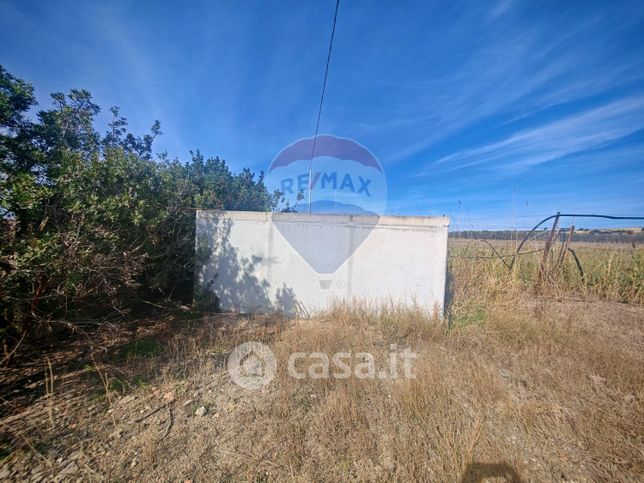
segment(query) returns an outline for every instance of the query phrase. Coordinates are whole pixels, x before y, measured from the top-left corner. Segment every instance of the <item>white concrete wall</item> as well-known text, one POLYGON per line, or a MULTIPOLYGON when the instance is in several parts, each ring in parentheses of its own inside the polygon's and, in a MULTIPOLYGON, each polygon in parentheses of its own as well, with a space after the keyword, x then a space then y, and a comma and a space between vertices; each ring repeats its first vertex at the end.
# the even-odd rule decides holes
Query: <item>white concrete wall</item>
POLYGON ((366 300, 372 303, 389 302, 420 305, 430 311, 436 309, 442 312, 445 292, 448 218, 442 217, 414 217, 248 212, 227 212, 201 210, 196 213, 197 257, 197 283, 218 295, 222 309, 247 313, 277 310, 289 313, 312 313, 326 308, 333 299, 366 300))

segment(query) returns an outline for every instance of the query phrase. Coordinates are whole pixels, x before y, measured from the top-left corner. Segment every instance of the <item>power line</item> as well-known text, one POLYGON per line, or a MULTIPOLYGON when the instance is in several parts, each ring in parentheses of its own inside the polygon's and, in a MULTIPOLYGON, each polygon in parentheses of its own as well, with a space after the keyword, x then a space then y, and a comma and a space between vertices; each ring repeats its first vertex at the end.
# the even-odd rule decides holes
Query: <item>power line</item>
POLYGON ((312 163, 318 135, 321 116, 325 94, 326 87, 330 62, 332 53, 333 43, 335 33, 340 0, 336 0, 335 10, 327 58, 320 101, 315 131, 315 135, 313 141, 309 165, 308 182, 309 182, 308 193, 309 214, 311 211, 311 187, 312 163))
MULTIPOLYGON (((482 220, 509 219, 520 218, 536 218, 548 216, 545 212, 541 214, 517 215, 489 216, 481 217, 462 215, 448 215, 454 220, 477 220, 475 221, 482 220)), ((635 218, 626 216, 612 217, 608 219, 640 219, 636 217, 635 218)))

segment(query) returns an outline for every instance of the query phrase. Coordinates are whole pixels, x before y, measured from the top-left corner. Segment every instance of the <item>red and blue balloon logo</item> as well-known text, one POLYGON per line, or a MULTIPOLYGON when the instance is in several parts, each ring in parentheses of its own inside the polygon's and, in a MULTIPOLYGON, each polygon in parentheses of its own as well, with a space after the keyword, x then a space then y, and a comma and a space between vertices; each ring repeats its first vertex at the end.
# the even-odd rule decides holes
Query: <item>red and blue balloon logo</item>
POLYGON ((361 219, 360 228, 354 231, 351 240, 345 239, 346 231, 329 231, 310 222, 306 229, 293 226, 293 221, 285 221, 282 217, 274 216, 273 223, 290 244, 318 274, 331 275, 347 260, 368 236, 378 221, 378 217, 385 213, 387 197, 387 183, 383 168, 373 153, 356 141, 331 135, 320 135, 315 138, 300 139, 283 149, 273 160, 267 171, 265 182, 268 190, 281 192, 290 211, 305 213, 371 215, 361 219), (320 252, 321 243, 324 247, 324 257, 320 252))
POLYGON ((386 207, 387 185, 384 170, 374 155, 365 147, 353 140, 329 135, 320 135, 315 138, 307 138, 301 139, 286 147, 274 158, 267 172, 266 181, 268 189, 280 191, 291 208, 298 212, 305 212, 335 214, 366 214, 383 215, 386 207))

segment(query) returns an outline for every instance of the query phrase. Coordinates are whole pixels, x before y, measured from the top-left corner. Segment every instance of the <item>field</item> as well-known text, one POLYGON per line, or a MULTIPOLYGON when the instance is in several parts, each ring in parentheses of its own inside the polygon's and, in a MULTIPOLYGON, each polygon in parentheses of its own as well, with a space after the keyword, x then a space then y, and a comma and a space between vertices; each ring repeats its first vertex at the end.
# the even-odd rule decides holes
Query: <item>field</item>
POLYGON ((196 316, 188 309, 115 324, 72 330, 62 323, 44 332, 39 350, 22 350, 11 367, 2 367, 2 458, 0 479, 26 480, 247 481, 375 481, 641 481, 644 477, 644 250, 628 244, 571 244, 580 264, 568 251, 562 258, 557 244, 540 273, 543 245, 535 241, 509 270, 514 242, 492 242, 502 261, 486 243, 454 239, 449 245, 448 306, 445 318, 431 317, 420 310, 389 305, 345 304, 308 320, 288 320, 278 315, 246 316, 227 314, 196 316), (414 378, 380 379, 294 379, 284 369, 292 352, 368 352, 384 365, 393 346, 415 350, 414 378), (232 382, 226 370, 226 358, 237 344, 251 340, 262 341, 275 352, 278 370, 274 381, 260 390, 245 390, 232 382))

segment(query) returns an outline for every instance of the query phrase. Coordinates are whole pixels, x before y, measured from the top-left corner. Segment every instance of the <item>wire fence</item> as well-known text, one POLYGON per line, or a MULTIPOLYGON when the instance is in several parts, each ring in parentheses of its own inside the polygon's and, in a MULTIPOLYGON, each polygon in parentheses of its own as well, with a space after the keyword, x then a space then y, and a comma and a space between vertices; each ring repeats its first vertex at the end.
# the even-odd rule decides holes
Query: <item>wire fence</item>
MULTIPOLYGON (((597 218, 613 220, 643 221, 643 216, 619 216, 585 213, 559 213, 545 217, 525 231, 504 230, 502 238, 497 237, 493 231, 468 231, 455 238, 450 232, 450 243, 448 247, 449 270, 455 280, 459 280, 460 290, 466 290, 477 280, 491 290, 512 290, 533 287, 535 295, 555 294, 559 296, 591 297, 640 305, 644 303, 644 232, 641 228, 617 229, 611 230, 631 235, 606 242, 586 237, 582 232, 577 239, 574 221, 568 227, 560 227, 559 222, 571 218, 597 218), (468 263, 471 259, 482 262, 468 263)), ((588 234, 589 230, 578 230, 588 234)))
MULTIPOLYGON (((644 221, 644 216, 622 216, 599 214, 575 213, 558 213, 547 216, 529 229, 522 232, 514 231, 515 237, 511 239, 494 239, 493 241, 515 242, 515 250, 511 253, 503 254, 487 239, 479 237, 458 236, 454 239, 475 241, 486 244, 491 251, 492 255, 478 255, 456 254, 449 255, 448 258, 478 259, 484 260, 489 259, 498 259, 511 271, 518 257, 537 253, 544 252, 540 270, 544 271, 546 258, 553 244, 558 241, 563 243, 559 262, 560 264, 566 252, 570 252, 573 257, 582 277, 584 276, 583 268, 574 249, 569 246, 575 233, 574 225, 567 228, 559 228, 559 221, 563 218, 591 218, 615 220, 644 221), (522 252, 523 247, 528 243, 537 241, 538 238, 545 235, 547 239, 539 241, 545 246, 522 252), (537 231, 540 227, 550 220, 554 220, 551 230, 537 231), (511 259, 510 264, 505 259, 511 259), (519 234, 523 235, 519 241, 519 234)), ((591 246, 575 245, 576 250, 596 250, 622 252, 624 248, 618 248, 603 246, 591 246)), ((466 234, 481 233, 481 230, 466 230, 466 234)), ((514 233, 511 229, 503 232, 514 233)))

